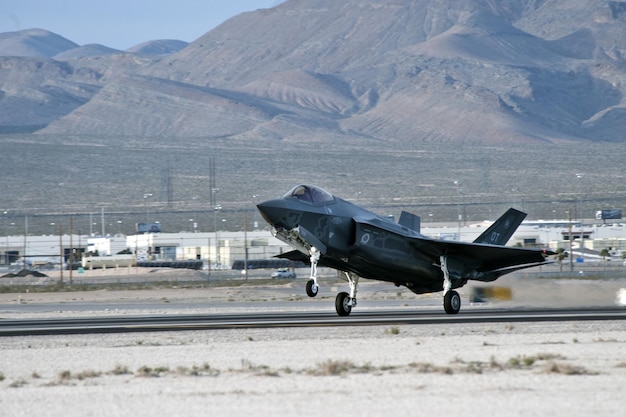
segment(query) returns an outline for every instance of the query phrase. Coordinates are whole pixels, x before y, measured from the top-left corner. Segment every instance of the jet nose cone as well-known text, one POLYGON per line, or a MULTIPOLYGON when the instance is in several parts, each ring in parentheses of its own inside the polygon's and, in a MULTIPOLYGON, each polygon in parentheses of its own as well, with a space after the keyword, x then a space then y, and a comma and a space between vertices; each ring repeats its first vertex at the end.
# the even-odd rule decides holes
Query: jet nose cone
POLYGON ((284 220, 287 215, 287 207, 286 202, 282 199, 278 199, 274 200, 269 200, 261 203, 257 205, 257 207, 262 216, 270 225, 275 226, 286 227, 284 220))

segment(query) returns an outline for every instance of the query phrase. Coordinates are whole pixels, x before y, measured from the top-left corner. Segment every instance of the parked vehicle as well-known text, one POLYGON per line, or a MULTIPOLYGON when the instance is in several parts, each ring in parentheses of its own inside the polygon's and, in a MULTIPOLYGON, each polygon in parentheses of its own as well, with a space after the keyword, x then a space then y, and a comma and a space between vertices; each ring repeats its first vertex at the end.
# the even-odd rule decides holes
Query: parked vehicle
POLYGON ((272 271, 271 278, 276 279, 295 279, 296 277, 296 273, 288 270, 286 269, 280 269, 282 270, 277 270, 273 272, 272 271))

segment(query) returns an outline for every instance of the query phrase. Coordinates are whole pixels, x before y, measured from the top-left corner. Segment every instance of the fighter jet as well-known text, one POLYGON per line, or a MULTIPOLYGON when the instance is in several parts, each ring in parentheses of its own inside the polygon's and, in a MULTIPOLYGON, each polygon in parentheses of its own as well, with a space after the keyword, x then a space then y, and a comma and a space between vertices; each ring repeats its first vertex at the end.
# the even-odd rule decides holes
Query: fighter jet
POLYGON ((505 245, 527 214, 511 208, 471 243, 430 238, 420 233, 420 217, 403 211, 397 223, 390 218, 382 217, 338 197, 318 187, 310 185, 297 185, 281 198, 262 202, 256 206, 264 219, 271 225, 274 236, 296 249, 277 256, 296 261, 303 261, 311 266, 311 274, 306 286, 307 295, 314 298, 319 292, 317 266, 334 268, 349 283, 349 292, 341 292, 337 295, 335 305, 338 316, 348 316, 357 304, 357 293, 359 278, 385 281, 404 287, 417 294, 443 291, 443 303, 446 314, 456 314, 460 311, 461 299, 456 289, 462 287, 470 280, 489 282, 511 272, 548 263, 547 256, 555 253, 547 250, 507 247, 505 245))

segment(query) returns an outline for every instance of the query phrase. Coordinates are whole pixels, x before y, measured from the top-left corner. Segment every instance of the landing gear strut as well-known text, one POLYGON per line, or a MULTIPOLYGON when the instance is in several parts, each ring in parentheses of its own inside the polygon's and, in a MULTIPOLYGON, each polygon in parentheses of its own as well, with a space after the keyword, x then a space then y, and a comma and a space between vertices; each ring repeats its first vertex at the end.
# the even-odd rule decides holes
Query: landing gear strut
POLYGON ((320 252, 315 247, 311 247, 310 251, 311 273, 310 278, 307 282, 306 287, 306 292, 309 297, 315 297, 318 293, 319 287, 317 281, 317 265, 320 258, 320 252))
POLYGON ((357 305, 356 293, 357 295, 359 276, 353 273, 348 272, 344 272, 345 275, 350 287, 350 293, 341 292, 337 295, 335 303, 336 310, 339 316, 348 316, 351 312, 352 308, 357 305))
POLYGON ((443 301, 444 309, 447 314, 457 314, 460 310, 461 304, 461 300, 460 296, 457 291, 452 290, 452 284, 447 264, 447 257, 443 255, 440 258, 440 266, 444 276, 444 286, 443 290, 444 294, 443 301))

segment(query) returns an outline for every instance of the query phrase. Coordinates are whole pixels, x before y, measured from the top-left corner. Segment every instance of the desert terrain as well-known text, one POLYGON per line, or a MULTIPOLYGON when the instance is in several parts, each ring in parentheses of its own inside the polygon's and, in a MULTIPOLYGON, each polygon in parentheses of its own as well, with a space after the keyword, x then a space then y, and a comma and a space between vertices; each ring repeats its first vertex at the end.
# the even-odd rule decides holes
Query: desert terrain
MULTIPOLYGON (((6 416, 193 415, 264 416, 285 415, 323 416, 347 413, 358 415, 451 415, 561 415, 574 416, 623 414, 623 387, 626 382, 626 328, 621 321, 589 322, 508 323, 339 327, 317 327, 165 332, 125 334, 7 337, 0 339, 2 354, 0 365, 0 407, 6 416)), ((261 311, 267 307, 287 311, 294 308, 315 311, 332 308, 332 296, 337 284, 326 287, 319 300, 304 300, 301 281, 268 285, 198 288, 160 288, 131 291, 97 291, 11 294, 0 294, 0 318, 77 315, 172 314, 261 311), (77 306, 92 305, 93 309, 79 310, 77 306), (46 311, 46 304, 57 309, 46 311)), ((514 300, 495 302, 489 306, 519 308, 545 303, 551 295, 592 305, 612 305, 615 300, 615 290, 625 285, 622 278, 598 283, 529 280, 513 276, 503 283, 512 287, 514 300)), ((378 300, 398 300, 397 308, 441 309, 437 294, 419 297, 379 283, 365 282, 361 287, 359 309, 374 309, 378 300)), ((464 308, 473 308, 467 299, 468 289, 463 291, 464 308)))

